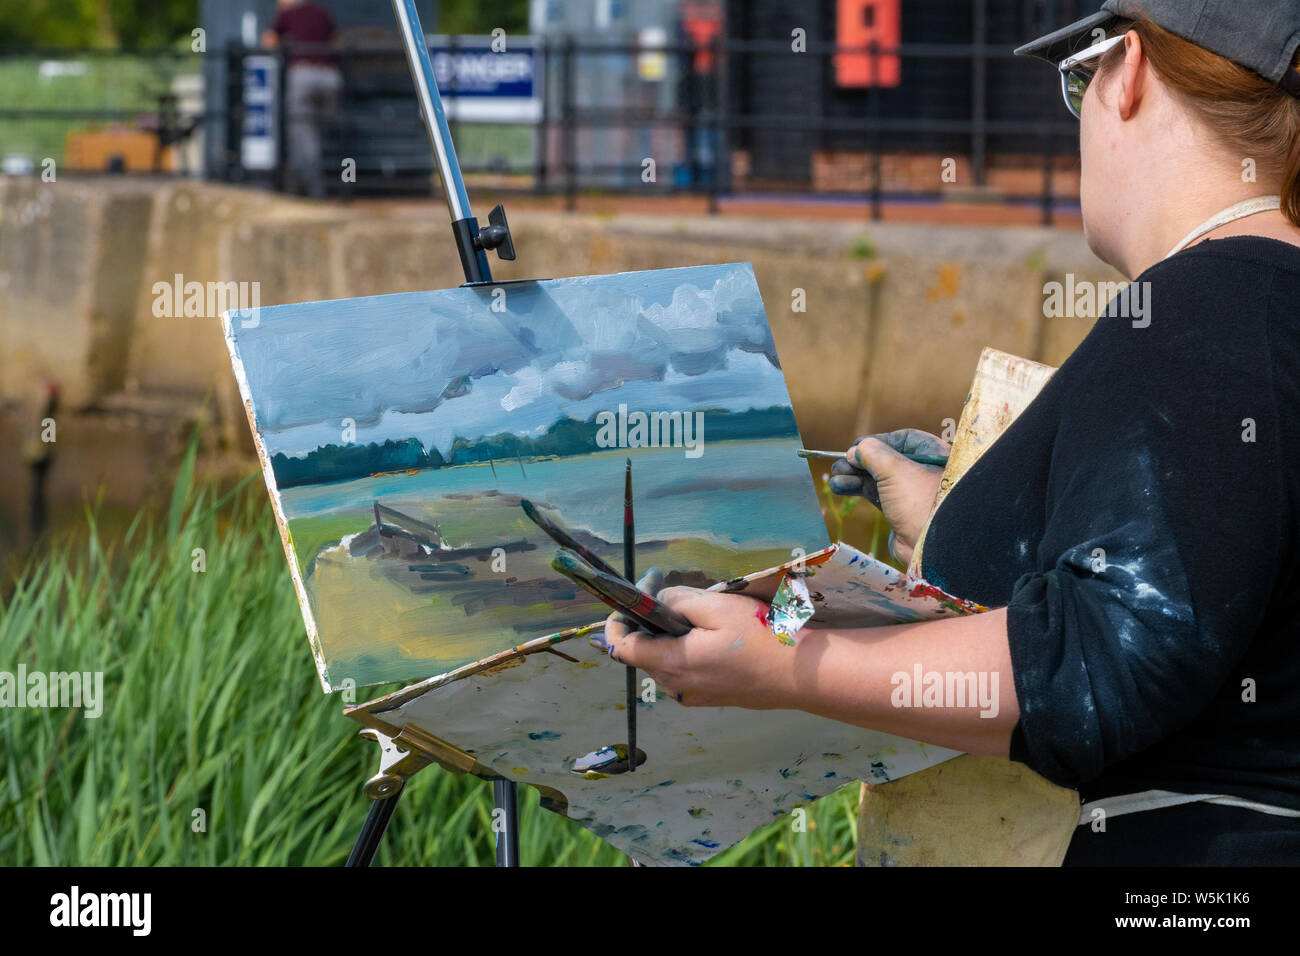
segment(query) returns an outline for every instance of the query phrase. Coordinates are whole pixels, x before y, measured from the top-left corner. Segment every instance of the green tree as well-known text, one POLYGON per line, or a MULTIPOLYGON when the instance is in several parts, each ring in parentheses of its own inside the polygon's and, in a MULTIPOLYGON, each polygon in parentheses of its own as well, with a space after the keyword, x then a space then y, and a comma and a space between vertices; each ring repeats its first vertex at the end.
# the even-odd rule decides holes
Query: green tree
POLYGON ((480 0, 438 0, 438 33, 450 34, 486 35, 496 28, 504 29, 508 34, 527 33, 529 22, 527 0, 502 0, 492 3, 485 3, 480 0))
POLYGON ((108 8, 111 28, 118 43, 123 46, 144 48, 169 45, 180 39, 189 39, 193 30, 199 26, 198 0, 97 0, 101 5, 108 8))
POLYGON ((99 26, 98 15, 98 0, 26 0, 26 2, 0 5, 0 44, 20 46, 84 46, 95 42, 99 26))
POLYGON ((148 47, 166 45, 188 36, 198 24, 198 0, 24 0, 20 3, 7 3, 0 7, 0 44, 31 47, 77 47, 88 46, 111 47, 148 47))

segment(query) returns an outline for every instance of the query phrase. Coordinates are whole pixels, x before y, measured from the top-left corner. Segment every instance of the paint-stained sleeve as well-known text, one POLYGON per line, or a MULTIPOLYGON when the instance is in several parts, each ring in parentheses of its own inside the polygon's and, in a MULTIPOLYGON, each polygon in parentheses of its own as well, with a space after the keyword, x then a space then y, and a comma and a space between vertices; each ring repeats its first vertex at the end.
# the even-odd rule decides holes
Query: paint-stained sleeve
POLYGON ((1295 522, 1281 476, 1283 469, 1267 354, 1261 348, 1209 349, 1178 340, 1177 316, 1163 313, 1160 327, 1119 331, 1094 368, 1063 368, 1072 383, 1053 448, 1046 503, 1046 525, 1032 571, 1016 583, 1008 609, 1008 636, 1020 714, 1010 755, 1060 785, 1078 787, 1119 762, 1157 744, 1201 715, 1229 681, 1243 679, 1234 669, 1260 631, 1271 594, 1284 573, 1286 532, 1295 522))

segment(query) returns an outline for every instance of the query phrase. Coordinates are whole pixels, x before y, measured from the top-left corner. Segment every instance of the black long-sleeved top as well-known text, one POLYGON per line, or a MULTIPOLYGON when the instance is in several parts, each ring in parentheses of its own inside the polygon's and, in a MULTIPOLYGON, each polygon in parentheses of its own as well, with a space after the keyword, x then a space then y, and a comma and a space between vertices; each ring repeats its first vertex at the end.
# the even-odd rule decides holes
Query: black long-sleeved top
POLYGON ((1008 637, 1020 712, 1010 755, 1057 783, 1079 789, 1084 799, 1153 789, 1230 795, 1300 810, 1300 248, 1276 240, 1241 237, 1204 242, 1148 269, 1137 281, 1147 283, 1149 321, 1120 317, 1118 299, 1020 417, 961 479, 940 506, 926 535, 922 571, 928 580, 956 595, 1008 610, 1008 637))

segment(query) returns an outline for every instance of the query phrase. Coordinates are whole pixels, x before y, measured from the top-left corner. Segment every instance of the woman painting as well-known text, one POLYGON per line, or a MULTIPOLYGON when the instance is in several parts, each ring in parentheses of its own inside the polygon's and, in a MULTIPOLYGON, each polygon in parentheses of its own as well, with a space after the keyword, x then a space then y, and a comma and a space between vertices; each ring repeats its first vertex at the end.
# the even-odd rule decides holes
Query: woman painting
MULTIPOLYGON (((1146 293, 1142 322, 1121 316, 1117 300, 1032 403, 943 499, 926 532, 921 572, 930 583, 995 609, 976 616, 881 628, 809 631, 794 651, 773 639, 751 598, 675 587, 659 596, 695 625, 680 641, 648 637, 611 618, 605 640, 615 659, 645 670, 684 705, 790 708, 959 750, 1017 760, 1108 811, 1106 832, 1078 826, 1064 862, 1068 864, 1268 864, 1300 862, 1300 72, 1300 0, 1108 0, 1101 12, 1021 49, 1059 65, 1067 107, 1081 120, 1083 221, 1089 247, 1146 293), (976 707, 900 708, 891 705, 891 676, 919 664, 927 671, 996 673, 1001 698, 992 719, 976 707)), ((938 439, 912 430, 860 439, 833 469, 837 494, 878 494, 900 560, 908 561, 934 501, 940 469, 917 464, 903 453, 945 449, 938 439)))

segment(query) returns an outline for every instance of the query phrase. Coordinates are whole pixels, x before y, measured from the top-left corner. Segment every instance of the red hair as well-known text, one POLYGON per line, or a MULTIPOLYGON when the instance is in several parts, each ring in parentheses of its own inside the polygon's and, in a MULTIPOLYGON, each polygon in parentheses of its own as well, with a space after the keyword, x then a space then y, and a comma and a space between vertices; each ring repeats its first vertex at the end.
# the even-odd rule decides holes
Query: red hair
MULTIPOLYGON (((1244 158, 1254 159, 1259 175, 1279 179, 1283 213, 1294 224, 1300 227, 1300 99, 1253 71, 1161 28, 1148 19, 1140 18, 1121 25, 1120 30, 1137 32, 1144 54, 1165 85, 1173 90, 1226 148, 1244 158)), ((1124 45, 1118 45, 1106 54, 1099 67, 1104 71, 1118 66, 1124 58, 1124 45)), ((1292 65, 1300 68, 1299 52, 1292 65)))

